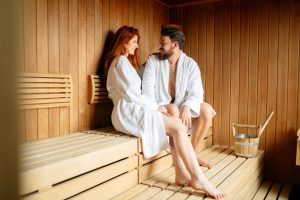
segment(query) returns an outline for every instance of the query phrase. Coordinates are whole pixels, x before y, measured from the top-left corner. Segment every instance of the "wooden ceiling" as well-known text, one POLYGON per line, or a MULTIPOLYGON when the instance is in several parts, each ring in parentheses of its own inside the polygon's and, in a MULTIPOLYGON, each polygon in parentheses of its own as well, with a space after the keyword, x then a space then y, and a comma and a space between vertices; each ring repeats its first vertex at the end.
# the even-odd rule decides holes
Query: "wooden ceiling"
POLYGON ((209 3, 218 1, 222 1, 220 0, 159 0, 159 1, 164 3, 167 4, 167 5, 172 7, 173 6, 188 5, 192 4, 205 3, 209 3))

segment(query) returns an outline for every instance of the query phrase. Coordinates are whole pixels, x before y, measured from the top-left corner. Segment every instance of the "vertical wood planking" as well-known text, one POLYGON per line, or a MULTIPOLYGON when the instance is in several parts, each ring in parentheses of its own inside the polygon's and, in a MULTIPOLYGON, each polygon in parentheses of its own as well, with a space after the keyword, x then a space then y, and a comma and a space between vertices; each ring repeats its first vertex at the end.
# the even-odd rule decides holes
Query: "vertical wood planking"
MULTIPOLYGON (((247 118, 248 106, 247 101, 248 103, 249 79, 248 69, 249 61, 249 56, 248 58, 249 52, 249 2, 251 1, 241 1, 241 24, 240 26, 241 30, 240 35, 241 33, 240 54, 240 72, 239 76, 240 78, 239 83, 240 81, 239 102, 239 123, 242 123, 247 124, 247 118)), ((237 129, 240 133, 244 133, 248 131, 244 128, 237 129)))
MULTIPOLYGON (((192 58, 196 59, 200 68, 201 73, 201 77, 203 86, 204 92, 205 97, 206 97, 206 90, 205 91, 206 86, 206 82, 207 62, 207 53, 206 48, 207 50, 206 42, 207 38, 206 21, 206 9, 203 7, 199 8, 201 10, 197 11, 198 7, 195 7, 193 10, 193 15, 197 17, 198 23, 198 24, 194 26, 196 27, 197 31, 198 32, 194 34, 198 34, 198 38, 197 45, 198 43, 197 53, 198 55, 192 58)), ((206 98, 203 100, 206 101, 206 98)))
MULTIPOLYGON (((232 5, 232 24, 231 28, 232 32, 231 51, 231 61, 230 82, 230 127, 231 129, 232 125, 233 122, 237 123, 238 122, 238 118, 239 108, 238 110, 239 103, 238 105, 239 99, 239 65, 240 59, 238 55, 239 55, 240 49, 240 2, 234 2, 232 5)), ((232 130, 230 130, 230 140, 229 145, 231 146, 233 142, 232 130)))
MULTIPOLYGON (((86 77, 91 74, 95 74, 97 73, 95 61, 95 45, 96 47, 95 38, 95 0, 87 0, 87 72, 86 77)), ((88 129, 90 129, 94 127, 94 126, 95 111, 94 104, 87 104, 87 123, 88 129)), ((86 86, 86 91, 87 89, 87 84, 86 86)))
MULTIPOLYGON (((95 0, 95 19, 94 23, 95 25, 95 39, 94 43, 95 43, 94 47, 95 51, 94 52, 96 69, 94 69, 98 71, 97 74, 100 74, 100 70, 99 68, 103 69, 103 64, 100 59, 104 56, 104 44, 105 40, 103 36, 103 29, 102 27, 103 23, 102 18, 103 20, 103 11, 102 6, 103 8, 102 0, 95 0)), ((100 108, 96 105, 94 105, 94 126, 96 126, 101 123, 100 120, 101 118, 98 116, 102 114, 101 113, 100 108)))
POLYGON ((116 13, 117 15, 116 26, 118 30, 123 24, 123 2, 124 1, 120 0, 116 2, 116 13))
POLYGON ((153 0, 149 0, 148 3, 148 34, 149 38, 148 40, 149 52, 150 54, 154 52, 155 52, 156 48, 155 44, 157 43, 158 39, 153 36, 153 30, 155 30, 154 27, 154 19, 153 21, 154 13, 153 4, 153 0))
POLYGON ((109 26, 111 31, 116 32, 118 28, 117 25, 117 1, 115 0, 110 0, 109 3, 109 26))
POLYGON ((79 131, 86 130, 88 129, 87 112, 87 58, 87 11, 87 4, 86 0, 79 0, 79 4, 78 7, 79 11, 78 16, 79 24, 79 28, 78 32, 79 36, 78 46, 79 50, 78 60, 79 64, 79 96, 79 131))
MULTIPOLYGON (((248 118, 247 124, 256 124, 257 110, 257 84, 258 80, 257 79, 258 57, 258 4, 258 0, 252 0, 254 1, 250 1, 249 8, 249 62, 248 68, 249 76, 249 84, 248 99, 247 106, 248 104, 247 120, 248 118)), ((252 129, 248 129, 248 133, 251 134, 255 135, 256 131, 252 129)))
POLYGON ((149 13, 147 12, 148 10, 148 4, 149 4, 148 0, 143 0, 140 4, 140 15, 141 19, 140 24, 141 37, 139 53, 141 62, 140 64, 142 64, 146 62, 147 60, 149 49, 149 32, 148 30, 149 26, 148 21, 149 13))
POLYGON ((289 164, 288 168, 290 169, 287 175, 289 177, 293 177, 292 173, 295 166, 293 161, 296 156, 296 151, 293 150, 296 149, 295 141, 295 134, 299 128, 297 125, 297 109, 294 108, 294 105, 297 105, 297 95, 299 91, 298 85, 293 83, 299 83, 299 72, 300 64, 299 66, 300 40, 299 36, 300 34, 300 5, 299 1, 292 0, 290 4, 290 15, 289 38, 289 60, 288 75, 288 79, 287 110, 287 128, 288 142, 287 140, 288 147, 285 156, 291 158, 288 162, 289 164))
POLYGON ((225 4, 223 8, 223 30, 227 30, 222 32, 222 82, 221 99, 222 97, 221 104, 221 130, 223 130, 219 133, 222 135, 220 143, 222 145, 228 145, 230 142, 230 121, 229 123, 230 115, 230 76, 231 68, 230 70, 231 54, 231 5, 229 4, 225 4))
MULTIPOLYGON (((48 72, 48 26, 47 5, 47 0, 40 0, 38 1, 37 2, 37 71, 38 73, 47 74, 48 72)), ((48 108, 44 108, 40 109, 37 109, 38 113, 38 138, 40 139, 44 138, 48 138, 49 132, 48 134, 49 128, 49 115, 48 108)))
MULTIPOLYGON (((257 93, 258 97, 257 103, 258 101, 257 110, 257 120, 256 124, 258 124, 264 121, 265 120, 268 113, 266 111, 267 105, 267 83, 268 69, 267 71, 268 61, 267 59, 268 55, 268 44, 269 40, 268 35, 269 25, 268 27, 269 21, 268 22, 269 12, 269 2, 267 1, 262 1, 259 6, 259 20, 258 25, 259 33, 258 38, 259 42, 258 53, 258 89, 257 93)), ((259 148, 261 149, 265 149, 266 145, 266 131, 261 135, 260 140, 259 148)))
POLYGON ((215 31, 214 52, 214 82, 213 87, 214 91, 213 96, 214 96, 213 103, 214 108, 217 113, 217 115, 214 119, 214 126, 213 143, 215 143, 220 144, 221 140, 221 135, 222 129, 221 124, 222 112, 221 106, 222 98, 221 94, 222 90, 222 43, 223 21, 223 3, 218 3, 215 7, 215 31))
MULTIPOLYGON (((214 7, 215 6, 211 5, 207 7, 206 28, 207 32, 206 41, 206 50, 207 60, 206 65, 205 91, 206 95, 204 96, 206 97, 205 101, 213 106, 214 100, 213 96, 214 94, 214 53, 215 47, 214 49, 215 42, 214 31, 215 33, 214 24, 214 17, 215 19, 214 11, 214 7)), ((218 112, 216 117, 218 117, 219 113, 218 112)))
MULTIPOLYGON (((48 61, 49 65, 49 73, 55 74, 59 74, 59 61, 60 57, 59 50, 59 4, 58 0, 48 0, 48 33, 49 59, 48 61)), ((59 116, 60 118, 59 108, 49 108, 49 137, 51 137, 59 135, 59 129, 60 121, 59 116)))
POLYGON ((128 1, 129 0, 123 0, 122 5, 123 5, 122 8, 123 9, 122 12, 123 13, 122 18, 122 24, 124 25, 128 25, 129 21, 129 13, 128 6, 129 8, 128 1))
MULTIPOLYGON (((24 3, 24 40, 25 60, 24 64, 26 73, 27 72, 37 72, 37 4, 36 0, 29 0, 25 2, 24 3)), ((26 110, 25 113, 26 135, 26 140, 29 141, 36 140, 38 137, 38 125, 37 127, 38 121, 38 114, 36 109, 32 110, 26 110)))
POLYGON ((288 2, 280 0, 279 28, 279 32, 278 65, 278 70, 277 77, 278 81, 277 94, 277 103, 276 108, 277 112, 276 127, 276 139, 277 157, 276 161, 277 161, 276 169, 277 173, 276 173, 279 180, 286 180, 286 171, 281 171, 281 163, 287 163, 287 159, 288 159, 285 155, 288 148, 287 137, 285 137, 286 133, 287 96, 287 80, 288 68, 289 64, 288 62, 289 54, 288 50, 289 20, 289 12, 288 14, 289 7, 288 2))
POLYGON ((78 100, 79 92, 79 85, 78 54, 79 56, 78 47, 78 0, 73 0, 69 1, 69 54, 70 72, 72 79, 72 97, 70 111, 70 132, 77 132, 79 129, 79 104, 78 106, 79 98, 78 100))
MULTIPOLYGON (((278 18, 279 4, 277 0, 270 4, 269 27, 269 40, 268 47, 269 51, 268 58, 268 73, 267 106, 267 114, 273 110, 277 111, 276 110, 277 76, 277 69, 278 47, 278 18)), ((266 170, 266 179, 270 180, 271 178, 275 176, 275 171, 274 162, 276 158, 277 151, 275 143, 276 131, 276 121, 278 114, 276 111, 274 119, 269 122, 267 131, 265 132, 266 136, 266 168, 269 170, 266 170)))
MULTIPOLYGON (((69 27, 69 11, 68 0, 60 0, 59 3, 59 53, 60 57, 59 62, 59 73, 62 74, 70 74, 69 55, 69 39, 68 35, 69 27)), ((60 135, 69 133, 70 129, 70 111, 69 107, 61 107, 60 109, 59 107, 60 118, 59 116, 60 124, 60 129, 59 133, 62 134, 60 135)))
POLYGON ((193 34, 190 35, 190 39, 193 43, 190 48, 190 55, 195 61, 198 65, 201 71, 201 66, 200 61, 198 57, 199 53, 198 52, 199 41, 198 28, 198 22, 197 11, 197 7, 195 7, 190 10, 191 16, 194 16, 194 18, 193 22, 195 23, 194 26, 190 26, 190 29, 193 34))

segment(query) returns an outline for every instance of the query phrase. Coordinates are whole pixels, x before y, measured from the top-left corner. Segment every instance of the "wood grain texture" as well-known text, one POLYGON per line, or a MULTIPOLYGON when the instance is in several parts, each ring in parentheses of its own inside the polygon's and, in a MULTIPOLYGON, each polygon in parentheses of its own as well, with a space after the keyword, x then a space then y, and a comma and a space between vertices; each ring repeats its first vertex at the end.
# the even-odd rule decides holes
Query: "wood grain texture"
MULTIPOLYGON (((187 46, 184 50, 195 59, 198 64, 205 70, 205 100, 212 105, 218 113, 214 120, 213 144, 232 145, 232 134, 229 128, 230 124, 235 121, 248 124, 259 124, 266 119, 268 113, 274 110, 276 114, 261 137, 260 148, 266 150, 265 174, 268 180, 285 181, 293 181, 295 172, 295 137, 296 131, 300 126, 300 108, 299 101, 300 95, 299 91, 300 83, 299 78, 300 74, 299 61, 299 15, 300 3, 295 0, 252 0, 238 1, 232 0, 181 7, 170 7, 170 22, 178 23, 184 26, 187 39, 187 46), (206 66, 203 68, 204 58, 201 51, 206 51, 206 66), (200 46, 202 39, 206 34, 206 45, 200 46), (198 44, 198 56, 194 50, 194 44, 198 44), (203 12, 206 12, 206 23, 203 22, 203 12), (182 21, 179 13, 184 13, 182 21), (187 17, 191 12, 193 17, 187 17), (198 27, 196 32, 194 27, 198 27), (282 166, 282 162, 287 164, 282 166)), ((247 128, 240 128, 236 131, 251 133, 247 128)), ((300 175, 295 179, 300 180, 300 175)))

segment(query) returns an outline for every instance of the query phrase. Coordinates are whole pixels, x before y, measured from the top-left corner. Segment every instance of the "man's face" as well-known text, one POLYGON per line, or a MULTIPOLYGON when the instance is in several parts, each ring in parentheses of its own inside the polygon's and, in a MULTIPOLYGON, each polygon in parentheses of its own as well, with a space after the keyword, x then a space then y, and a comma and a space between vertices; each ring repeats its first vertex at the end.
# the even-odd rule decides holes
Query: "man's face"
POLYGON ((159 47, 160 55, 160 59, 167 59, 174 54, 173 47, 174 49, 174 42, 173 44, 169 36, 161 36, 160 39, 159 47))

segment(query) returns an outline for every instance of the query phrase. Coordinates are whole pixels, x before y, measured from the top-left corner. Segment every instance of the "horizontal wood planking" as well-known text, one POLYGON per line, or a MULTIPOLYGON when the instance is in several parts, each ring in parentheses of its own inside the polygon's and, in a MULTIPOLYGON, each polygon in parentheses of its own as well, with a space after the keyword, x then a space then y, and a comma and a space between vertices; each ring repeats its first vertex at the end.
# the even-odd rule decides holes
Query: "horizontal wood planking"
MULTIPOLYGON (((209 4, 170 8, 170 22, 182 24, 188 41, 184 50, 186 54, 192 56, 199 65, 205 79, 205 98, 215 109, 217 113, 214 121, 213 132, 213 144, 233 146, 232 130, 228 128, 233 121, 245 124, 258 124, 265 119, 268 113, 274 110, 275 116, 270 122, 265 133, 261 136, 260 148, 266 151, 265 175, 268 179, 289 182, 294 180, 295 166, 294 162, 296 149, 294 140, 296 132, 299 127, 299 94, 299 78, 300 70, 299 65, 300 33, 299 16, 300 2, 296 0, 276 0, 272 1, 264 0, 247 0, 243 1, 221 1, 209 4), (184 13, 189 9, 194 17, 184 16, 184 21, 180 13, 184 13), (189 43, 193 39, 193 45, 198 46, 198 51, 189 43), (206 57, 201 54, 206 51, 206 57), (199 45, 201 41, 207 43, 199 45), (282 167, 281 163, 288 163, 282 167), (194 31, 196 26, 198 31, 194 31), (200 29, 203 33, 198 33, 200 29)), ((241 127, 238 132, 251 131, 241 127)))

